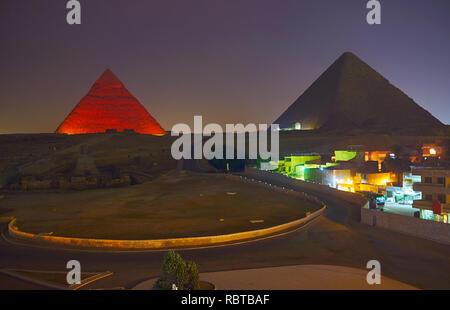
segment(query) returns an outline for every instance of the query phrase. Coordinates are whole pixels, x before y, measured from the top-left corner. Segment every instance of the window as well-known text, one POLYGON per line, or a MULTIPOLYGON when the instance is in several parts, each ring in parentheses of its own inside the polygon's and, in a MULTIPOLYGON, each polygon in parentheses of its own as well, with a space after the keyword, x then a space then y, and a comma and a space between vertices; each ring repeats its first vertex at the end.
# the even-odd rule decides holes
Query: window
POLYGON ((431 184, 432 182, 432 177, 425 177, 424 179, 424 183, 431 184))
POLYGON ((441 177, 438 177, 437 180, 437 184, 439 184, 444 185, 445 183, 445 178, 441 177))
POLYGON ((423 196, 425 201, 432 201, 432 195, 430 194, 426 194, 423 196))
POLYGON ((446 195, 443 194, 439 194, 437 197, 437 199, 440 203, 445 204, 446 202, 446 195))
POLYGON ((434 220, 434 216, 433 211, 429 210, 423 210, 423 208, 420 212, 420 218, 428 220, 434 220))

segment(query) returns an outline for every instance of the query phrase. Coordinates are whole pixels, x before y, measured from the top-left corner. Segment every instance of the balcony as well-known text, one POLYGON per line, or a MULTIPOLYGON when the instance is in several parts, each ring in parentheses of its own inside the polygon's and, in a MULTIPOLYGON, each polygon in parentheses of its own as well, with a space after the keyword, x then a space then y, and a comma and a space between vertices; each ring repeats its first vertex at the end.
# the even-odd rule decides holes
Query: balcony
MULTIPOLYGON (((415 200, 413 203, 413 208, 433 210, 433 201, 419 200, 415 200)), ((443 211, 446 213, 450 213, 450 203, 441 204, 443 205, 443 211)))
POLYGON ((428 193, 441 194, 450 195, 450 187, 445 187, 445 185, 443 184, 429 183, 414 183, 413 187, 414 191, 420 191, 424 193, 428 193))

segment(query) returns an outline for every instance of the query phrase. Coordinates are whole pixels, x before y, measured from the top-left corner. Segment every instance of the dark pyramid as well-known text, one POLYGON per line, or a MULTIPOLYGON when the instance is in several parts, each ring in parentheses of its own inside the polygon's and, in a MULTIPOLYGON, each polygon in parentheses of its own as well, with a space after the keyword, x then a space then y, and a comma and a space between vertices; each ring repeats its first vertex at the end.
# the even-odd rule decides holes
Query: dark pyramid
POLYGON ((294 126, 298 121, 303 129, 327 131, 346 130, 350 131, 356 129, 379 132, 390 133, 395 131, 424 132, 434 132, 443 129, 444 125, 400 90, 394 86, 390 82, 351 52, 347 52, 342 55, 303 93, 274 123, 279 124, 281 128, 289 128, 294 126))

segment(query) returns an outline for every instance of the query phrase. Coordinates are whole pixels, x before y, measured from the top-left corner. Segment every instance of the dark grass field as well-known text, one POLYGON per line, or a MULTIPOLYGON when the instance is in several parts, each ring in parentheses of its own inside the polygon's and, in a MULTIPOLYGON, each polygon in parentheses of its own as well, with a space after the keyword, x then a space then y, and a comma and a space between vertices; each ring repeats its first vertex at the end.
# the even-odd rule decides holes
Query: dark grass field
POLYGON ((62 192, 10 193, 2 201, 3 208, 10 209, 4 216, 15 216, 18 220, 18 226, 21 230, 34 233, 52 233, 57 236, 112 239, 146 239, 202 236, 231 233, 265 228, 295 220, 304 217, 306 212, 315 211, 320 207, 295 196, 287 195, 257 184, 247 184, 228 179, 219 174, 200 174, 174 171, 165 174, 151 182, 125 188, 62 192))

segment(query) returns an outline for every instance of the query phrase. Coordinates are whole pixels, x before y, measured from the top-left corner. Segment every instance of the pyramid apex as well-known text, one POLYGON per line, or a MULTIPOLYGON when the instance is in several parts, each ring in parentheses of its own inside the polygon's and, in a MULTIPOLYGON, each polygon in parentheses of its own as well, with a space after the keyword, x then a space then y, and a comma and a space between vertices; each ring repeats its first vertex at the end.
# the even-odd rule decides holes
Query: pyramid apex
POLYGON ((360 59, 357 55, 352 52, 348 51, 344 52, 339 58, 340 59, 348 60, 349 59, 356 59, 360 60, 360 59))
POLYGON ((98 79, 96 82, 96 84, 111 85, 123 85, 122 83, 116 75, 108 68, 107 68, 98 79))
POLYGON ((347 51, 343 53, 342 56, 356 56, 353 52, 349 51, 347 51))

